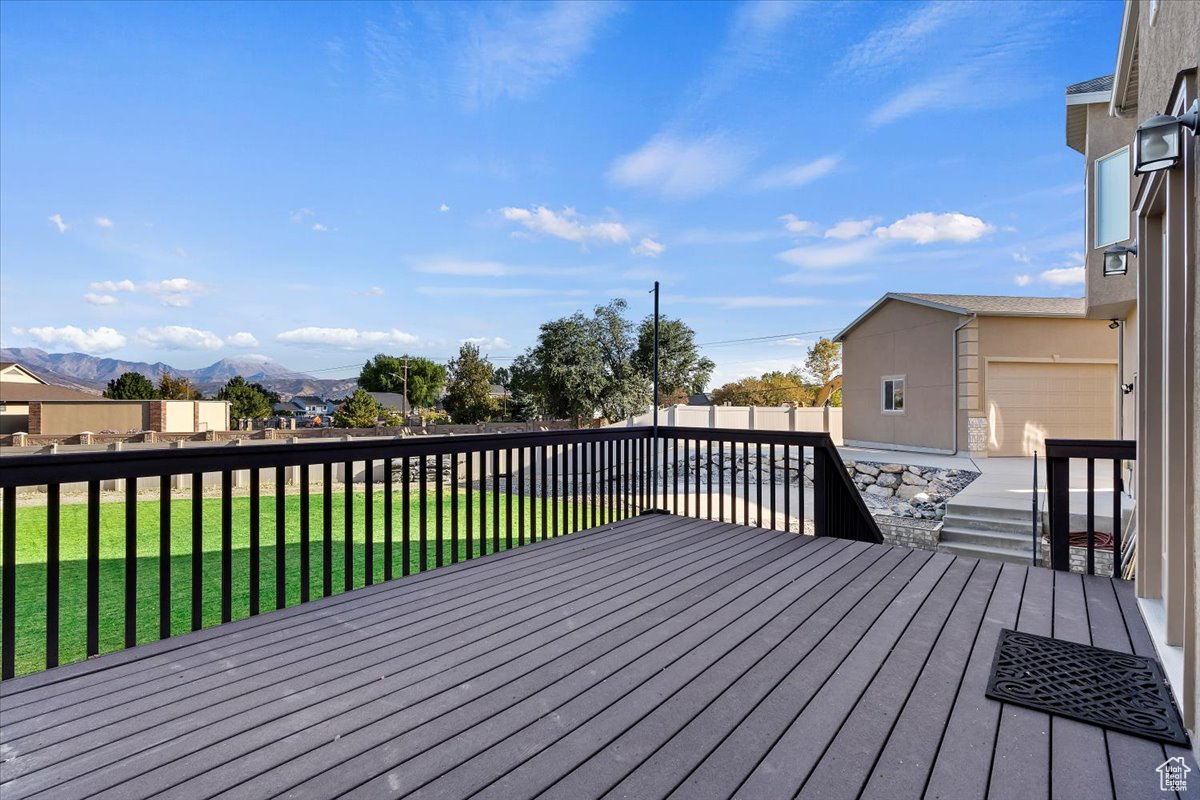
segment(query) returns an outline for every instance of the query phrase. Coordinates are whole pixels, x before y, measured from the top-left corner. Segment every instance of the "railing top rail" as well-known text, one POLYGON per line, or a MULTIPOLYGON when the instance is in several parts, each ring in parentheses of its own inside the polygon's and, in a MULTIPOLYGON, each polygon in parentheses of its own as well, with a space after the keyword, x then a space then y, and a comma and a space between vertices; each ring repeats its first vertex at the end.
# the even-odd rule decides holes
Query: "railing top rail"
POLYGON ((1136 460, 1136 441, 1132 440, 1053 439, 1045 439, 1046 458, 1092 458, 1130 460, 1136 460))
POLYGON ((650 429, 637 427, 595 428, 509 433, 374 439, 347 441, 319 440, 254 444, 224 444, 211 446, 159 447, 115 451, 44 454, 25 454, 0 457, 0 487, 22 486, 209 472, 384 459, 543 446, 566 445, 592 441, 637 440, 651 437, 650 429))
POLYGON ((803 431, 779 431, 775 430, 718 428, 682 426, 667 426, 659 425, 660 437, 667 438, 692 439, 800 446, 834 446, 831 436, 826 432, 803 431))

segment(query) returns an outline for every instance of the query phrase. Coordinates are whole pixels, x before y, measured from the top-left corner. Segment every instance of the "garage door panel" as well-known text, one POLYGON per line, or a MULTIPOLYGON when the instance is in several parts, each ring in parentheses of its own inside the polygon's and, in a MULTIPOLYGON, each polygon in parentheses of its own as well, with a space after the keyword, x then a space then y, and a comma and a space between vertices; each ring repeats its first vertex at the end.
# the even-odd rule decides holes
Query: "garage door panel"
POLYGON ((988 453, 994 456, 1029 456, 1035 451, 1044 452, 1044 438, 1111 438, 1114 434, 1116 368, 1110 364, 1062 364, 1023 362, 993 362, 988 364, 986 382, 990 433, 988 453))

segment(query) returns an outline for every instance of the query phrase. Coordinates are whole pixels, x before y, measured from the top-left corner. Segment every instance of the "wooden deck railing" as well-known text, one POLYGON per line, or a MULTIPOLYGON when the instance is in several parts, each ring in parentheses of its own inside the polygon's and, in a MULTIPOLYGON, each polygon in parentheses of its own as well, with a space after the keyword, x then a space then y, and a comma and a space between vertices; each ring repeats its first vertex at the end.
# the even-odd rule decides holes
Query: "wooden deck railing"
POLYGON ((1071 525, 1070 494, 1070 459, 1082 459, 1086 461, 1086 574, 1095 575, 1096 525, 1096 460, 1111 462, 1112 476, 1112 523, 1111 544, 1113 556, 1113 577, 1121 577, 1122 527, 1123 462, 1136 460, 1136 442, 1128 440, 1090 440, 1046 439, 1047 481, 1051 567, 1057 570, 1070 571, 1071 525))
POLYGON ((653 511, 776 527, 805 516, 804 466, 811 462, 815 535, 879 542, 879 532, 827 434, 661 428, 657 441, 648 427, 287 444, 250 444, 0 457, 0 499, 3 513, 0 582, 0 678, 291 605, 653 511))

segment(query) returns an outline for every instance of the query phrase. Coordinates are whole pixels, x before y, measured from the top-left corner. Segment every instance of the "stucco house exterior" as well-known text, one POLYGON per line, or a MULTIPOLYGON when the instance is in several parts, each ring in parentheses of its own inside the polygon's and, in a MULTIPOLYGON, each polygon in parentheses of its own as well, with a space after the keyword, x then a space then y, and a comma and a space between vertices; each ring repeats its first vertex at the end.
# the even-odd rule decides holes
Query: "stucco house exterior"
POLYGON ((1044 448, 1044 438, 1112 438, 1116 430, 1118 334, 1105 319, 1088 319, 1085 299, 901 293, 888 293, 834 337, 843 345, 843 422, 846 445, 947 453, 968 452, 975 456, 1027 456, 1044 448))
POLYGON ((30 403, 46 401, 64 401, 86 402, 103 401, 102 397, 68 387, 51 384, 21 364, 14 362, 0 362, 0 435, 29 431, 30 403))

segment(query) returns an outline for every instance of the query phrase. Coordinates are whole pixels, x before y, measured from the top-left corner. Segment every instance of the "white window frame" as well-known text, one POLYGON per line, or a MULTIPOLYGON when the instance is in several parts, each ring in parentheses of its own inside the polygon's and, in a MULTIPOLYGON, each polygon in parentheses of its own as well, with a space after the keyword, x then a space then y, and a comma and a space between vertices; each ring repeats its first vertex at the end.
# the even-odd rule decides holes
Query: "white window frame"
MULTIPOLYGON (((905 414, 906 406, 905 387, 906 389, 906 375, 902 374, 881 376, 881 383, 880 406, 882 414, 891 415, 901 415, 905 414), (896 408, 888 409, 886 406, 886 384, 890 381, 894 383, 898 381, 901 385, 901 408, 897 409, 896 408)), ((895 385, 893 386, 893 406, 894 402, 895 385)))
MULTIPOLYGON (((1093 237, 1094 241, 1093 250, 1113 244, 1130 240, 1132 221, 1126 223, 1126 235, 1123 237, 1104 241, 1100 240, 1100 210, 1101 196, 1100 167, 1101 163, 1113 158, 1122 153, 1125 153, 1127 173, 1129 169, 1130 147, 1126 145, 1096 159, 1093 163, 1092 185, 1093 189, 1092 206, 1093 237)), ((1126 198, 1126 205, 1129 205, 1129 198, 1126 198)))

